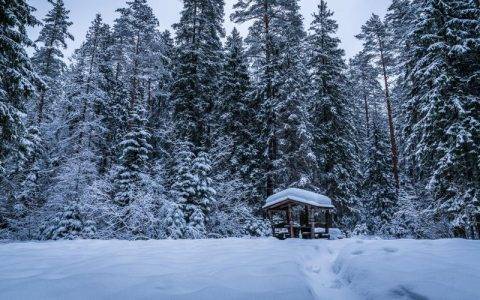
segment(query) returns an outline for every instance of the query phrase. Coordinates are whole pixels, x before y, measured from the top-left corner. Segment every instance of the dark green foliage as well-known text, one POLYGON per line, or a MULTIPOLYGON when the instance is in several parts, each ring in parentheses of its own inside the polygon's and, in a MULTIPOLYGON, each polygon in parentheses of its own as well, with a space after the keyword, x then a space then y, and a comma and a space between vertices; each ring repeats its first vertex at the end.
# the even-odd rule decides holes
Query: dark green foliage
POLYGON ((339 48, 340 40, 334 36, 338 27, 336 21, 332 19, 333 14, 328 8, 325 1, 321 1, 311 26, 311 33, 308 39, 310 55, 309 64, 312 71, 312 88, 313 92, 312 113, 312 122, 314 127, 313 136, 318 166, 316 177, 316 185, 327 195, 333 199, 338 210, 339 221, 344 225, 352 227, 355 223, 355 215, 358 208, 355 198, 356 194, 357 167, 355 153, 356 144, 353 126, 353 102, 350 102, 346 88, 347 81, 345 74, 344 51, 339 48))
POLYGON ((198 1, 185 0, 179 23, 175 24, 174 28, 176 32, 177 52, 174 71, 175 76, 172 88, 172 99, 174 106, 175 135, 179 138, 188 140, 197 148, 211 146, 211 125, 213 108, 220 91, 220 79, 222 63, 222 45, 220 40, 224 34, 222 25, 224 9, 224 0, 202 0, 198 1))
POLYGON ((34 26, 39 24, 32 14, 34 9, 24 1, 18 1, 0 1, 0 125, 0 188, 2 192, 0 196, 0 229, 9 228, 9 222, 6 217, 13 212, 10 208, 15 206, 21 197, 18 186, 25 178, 23 171, 28 172, 25 164, 31 157, 29 151, 30 138, 25 121, 26 105, 30 97, 35 97, 35 86, 42 84, 35 71, 24 48, 34 45, 25 33, 28 26, 34 26), (22 170, 22 175, 17 174, 22 170))
POLYGON ((469 232, 479 232, 475 226, 479 213, 478 199, 480 183, 479 179, 480 128, 479 124, 480 108, 478 84, 474 88, 472 84, 478 78, 479 36, 479 10, 473 2, 465 0, 454 1, 424 0, 419 7, 418 17, 413 24, 412 32, 407 39, 412 46, 408 53, 406 77, 410 80, 409 99, 406 105, 406 125, 407 149, 409 166, 417 178, 427 183, 427 187, 433 194, 435 201, 432 205, 437 217, 447 219, 451 227, 464 236, 469 232))

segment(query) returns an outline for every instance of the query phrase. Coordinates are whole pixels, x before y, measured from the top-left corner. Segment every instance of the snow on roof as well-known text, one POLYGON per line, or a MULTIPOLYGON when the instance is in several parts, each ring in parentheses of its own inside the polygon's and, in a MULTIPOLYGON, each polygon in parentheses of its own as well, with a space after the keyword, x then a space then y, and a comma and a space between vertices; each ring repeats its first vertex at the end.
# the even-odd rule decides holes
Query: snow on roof
POLYGON ((294 201, 312 205, 312 206, 328 208, 334 208, 331 199, 327 196, 304 190, 296 188, 289 188, 273 195, 272 195, 266 199, 266 203, 263 208, 271 207, 286 200, 292 200, 294 201))

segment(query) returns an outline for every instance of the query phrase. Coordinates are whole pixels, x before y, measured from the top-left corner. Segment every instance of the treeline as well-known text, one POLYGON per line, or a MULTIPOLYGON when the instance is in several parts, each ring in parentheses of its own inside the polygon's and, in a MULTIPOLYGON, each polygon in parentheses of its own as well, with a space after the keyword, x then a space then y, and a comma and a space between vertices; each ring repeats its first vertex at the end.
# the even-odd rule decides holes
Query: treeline
POLYGON ((62 52, 71 36, 69 14, 62 0, 49 0, 52 7, 44 19, 38 39, 33 43, 26 34, 26 27, 41 25, 33 16, 34 9, 23 0, 3 2, 0 14, 0 139, 0 239, 29 239, 117 238, 124 239, 194 238, 268 235, 269 229, 260 209, 266 196, 288 187, 298 187, 330 195, 337 208, 335 224, 349 233, 421 238, 457 237, 480 238, 480 6, 477 0, 393 0, 385 19, 373 14, 356 37, 363 42, 363 50, 347 63, 336 34, 338 26, 325 0, 320 0, 312 22, 305 30, 298 0, 238 0, 230 17, 234 22, 251 24, 245 41, 237 30, 224 34, 224 0, 184 0, 179 22, 173 26, 174 34, 159 29, 159 23, 146 0, 128 0, 111 27, 97 14, 80 46, 66 65, 62 52), (26 47, 36 46, 33 57, 26 55, 26 47))

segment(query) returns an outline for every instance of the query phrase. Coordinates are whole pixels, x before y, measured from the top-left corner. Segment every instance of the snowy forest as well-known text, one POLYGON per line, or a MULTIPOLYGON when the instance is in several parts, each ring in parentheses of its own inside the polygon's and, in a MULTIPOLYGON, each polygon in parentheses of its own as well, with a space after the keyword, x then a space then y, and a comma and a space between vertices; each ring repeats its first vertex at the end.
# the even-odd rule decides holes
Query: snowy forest
POLYGON ((41 21, 34 16, 35 9, 25 0, 0 0, 0 239, 22 240, 91 239, 192 239, 270 235, 270 227, 261 208, 267 196, 292 186, 328 195, 336 205, 334 224, 348 235, 375 235, 394 238, 480 238, 480 0, 393 0, 385 17, 373 14, 355 36, 363 43, 363 49, 348 61, 337 34, 338 24, 326 1, 320 0, 311 24, 304 24, 298 0, 237 0, 232 15, 225 15, 224 0, 183 0, 182 15, 170 31, 160 26, 147 0, 130 0, 118 9, 114 24, 107 24, 97 14, 85 36, 71 36, 71 22, 63 0, 48 0, 51 9, 41 21), (225 32, 224 19, 250 25, 247 37, 237 31, 225 32), (67 42, 75 38, 83 41, 72 57, 63 57, 67 42), (40 25, 39 37, 28 37, 27 28, 40 25))

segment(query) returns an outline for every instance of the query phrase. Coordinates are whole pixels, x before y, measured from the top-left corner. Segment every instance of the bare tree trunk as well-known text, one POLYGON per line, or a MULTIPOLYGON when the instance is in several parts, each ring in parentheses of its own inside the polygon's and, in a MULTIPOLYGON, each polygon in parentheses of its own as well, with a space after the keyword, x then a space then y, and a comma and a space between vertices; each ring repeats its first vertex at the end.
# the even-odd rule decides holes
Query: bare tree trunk
MULTIPOLYGON (((268 143, 268 147, 267 154, 268 152, 266 192, 268 196, 272 195, 274 191, 275 185, 275 181, 273 172, 274 170, 273 162, 276 160, 277 154, 277 145, 276 130, 275 125, 276 119, 275 114, 272 108, 270 108, 268 122, 267 126, 270 130, 270 134, 268 143)), ((266 67, 265 74, 267 83, 266 90, 266 94, 267 102, 272 102, 270 101, 273 97, 273 89, 272 78, 271 61, 272 49, 269 24, 270 26, 270 21, 268 1, 264 1, 264 21, 265 41, 266 45, 265 50, 266 63, 266 67)))
POLYGON ((137 32, 135 48, 134 68, 133 73, 132 83, 131 100, 131 108, 133 109, 135 105, 137 100, 138 84, 138 70, 139 66, 138 57, 139 52, 140 36, 140 32, 137 32))
POLYGON ((369 128, 370 124, 370 120, 368 104, 367 96, 365 94, 364 97, 364 106, 366 117, 366 134, 368 138, 370 135, 369 128))
POLYGON ((398 158, 398 149, 396 139, 395 129, 393 119, 393 115, 391 102, 389 89, 388 78, 385 59, 383 51, 383 45, 380 41, 379 45, 380 47, 380 56, 385 87, 385 97, 387 109, 388 119, 389 132, 390 136, 391 152, 392 160, 392 168, 394 177, 396 184, 397 190, 400 185, 399 181, 398 158))
POLYGON ((43 112, 44 108, 45 96, 46 90, 44 89, 42 89, 37 108, 37 124, 40 125, 43 121, 43 112))
MULTIPOLYGON (((366 133, 367 139, 370 135, 370 115, 368 102, 367 91, 365 84, 363 84, 362 89, 363 89, 364 101, 364 106, 366 118, 366 133)), ((362 71, 363 78, 366 78, 366 74, 363 72, 362 71)))

